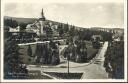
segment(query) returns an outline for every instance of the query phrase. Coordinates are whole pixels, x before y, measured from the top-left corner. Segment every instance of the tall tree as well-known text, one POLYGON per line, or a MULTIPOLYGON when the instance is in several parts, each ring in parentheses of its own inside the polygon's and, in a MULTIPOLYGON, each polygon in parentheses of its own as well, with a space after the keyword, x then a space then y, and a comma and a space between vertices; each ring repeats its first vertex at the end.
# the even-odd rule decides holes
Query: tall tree
POLYGON ((32 57, 32 50, 30 45, 29 44, 27 51, 28 56, 32 57))
POLYGON ((69 35, 72 37, 76 36, 75 35, 75 28, 76 27, 72 26, 69 31, 69 35))
POLYGON ((86 43, 81 40, 80 40, 78 45, 77 43, 77 51, 76 49, 77 53, 77 59, 76 57, 77 60, 75 61, 80 62, 86 62, 87 60, 87 52, 86 43))
POLYGON ((20 73, 22 73, 23 76, 23 74, 26 75, 27 74, 27 70, 25 66, 21 65, 23 64, 22 59, 20 55, 22 54, 20 52, 19 54, 19 49, 20 49, 18 45, 17 46, 14 40, 10 40, 13 38, 10 37, 5 44, 4 59, 4 78, 7 79, 12 79, 23 78, 27 78, 22 76, 21 75, 20 73))
POLYGON ((12 23, 11 27, 12 26, 14 28, 16 28, 18 26, 18 22, 15 20, 13 20, 12 23))
POLYGON ((68 23, 66 24, 64 24, 64 31, 66 34, 69 30, 69 26, 68 23))
POLYGON ((58 31, 60 36, 62 36, 64 33, 63 26, 64 25, 60 24, 58 26, 58 31))
POLYGON ((21 31, 22 30, 26 29, 27 23, 19 23, 19 26, 21 27, 21 31))

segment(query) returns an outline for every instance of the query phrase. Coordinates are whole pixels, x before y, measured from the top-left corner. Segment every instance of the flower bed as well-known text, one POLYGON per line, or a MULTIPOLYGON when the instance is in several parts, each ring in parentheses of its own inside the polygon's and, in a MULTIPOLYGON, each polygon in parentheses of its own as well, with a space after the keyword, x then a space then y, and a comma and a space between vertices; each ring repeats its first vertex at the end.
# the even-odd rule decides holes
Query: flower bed
POLYGON ((84 73, 68 73, 70 74, 63 72, 65 73, 61 72, 63 73, 57 72, 43 72, 50 75, 58 79, 81 79, 81 78, 83 74, 84 73))

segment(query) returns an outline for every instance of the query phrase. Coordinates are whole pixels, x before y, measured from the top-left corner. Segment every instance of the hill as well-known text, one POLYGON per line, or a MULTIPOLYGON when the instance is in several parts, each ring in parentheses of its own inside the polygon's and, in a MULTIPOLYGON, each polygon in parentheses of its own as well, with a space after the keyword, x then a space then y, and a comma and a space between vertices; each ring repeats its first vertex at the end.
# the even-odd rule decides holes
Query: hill
POLYGON ((12 19, 17 21, 18 23, 22 23, 20 22, 25 23, 31 23, 36 22, 34 21, 38 19, 36 18, 20 18, 14 17, 4 16, 4 20, 9 19, 11 19, 12 17, 12 19))
MULTIPOLYGON (((17 21, 19 23, 28 23, 26 24, 30 23, 34 23, 38 18, 20 18, 14 17, 4 16, 4 20, 9 19, 11 19, 12 17, 12 19, 17 21)), ((62 22, 58 22, 46 19, 48 21, 53 23, 54 24, 58 24, 62 22)), ((75 26, 75 28, 79 29, 80 28, 84 28, 82 27, 75 26)), ((62 23, 64 25, 67 23, 62 23)), ((70 23, 69 26, 71 26, 70 23)))

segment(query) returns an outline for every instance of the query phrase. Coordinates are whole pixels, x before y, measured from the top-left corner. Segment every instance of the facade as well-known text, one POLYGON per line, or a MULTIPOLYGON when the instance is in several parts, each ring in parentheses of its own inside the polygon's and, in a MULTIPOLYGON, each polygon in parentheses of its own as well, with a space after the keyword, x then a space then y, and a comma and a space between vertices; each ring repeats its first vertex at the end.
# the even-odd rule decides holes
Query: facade
POLYGON ((20 32, 20 26, 15 27, 17 28, 13 28, 9 27, 9 32, 20 32))

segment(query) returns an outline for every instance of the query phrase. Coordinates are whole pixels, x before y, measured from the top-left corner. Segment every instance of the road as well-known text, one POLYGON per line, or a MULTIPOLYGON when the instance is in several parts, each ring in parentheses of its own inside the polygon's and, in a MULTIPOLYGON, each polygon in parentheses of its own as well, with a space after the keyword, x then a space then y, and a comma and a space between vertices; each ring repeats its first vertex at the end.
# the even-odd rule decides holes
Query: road
MULTIPOLYGON (((49 43, 51 41, 38 41, 36 42, 27 43, 23 43, 17 44, 20 46, 29 45, 42 43, 49 43)), ((54 40, 54 42, 59 41, 60 42, 65 40, 66 39, 61 39, 59 40, 54 40)))
MULTIPOLYGON (((99 52, 96 56, 96 58, 92 61, 91 65, 90 63, 82 63, 84 64, 78 63, 70 62, 70 72, 83 72, 84 73, 83 78, 84 79, 107 79, 107 74, 103 66, 104 62, 104 56, 108 46, 108 42, 105 42, 103 46, 99 52)), ((51 67, 42 67, 44 68, 38 67, 34 67, 28 68, 31 70, 39 70, 47 72, 67 72, 68 71, 67 67, 61 67, 62 65, 61 66, 51 67)), ((67 63, 64 65, 67 66, 67 63)))

